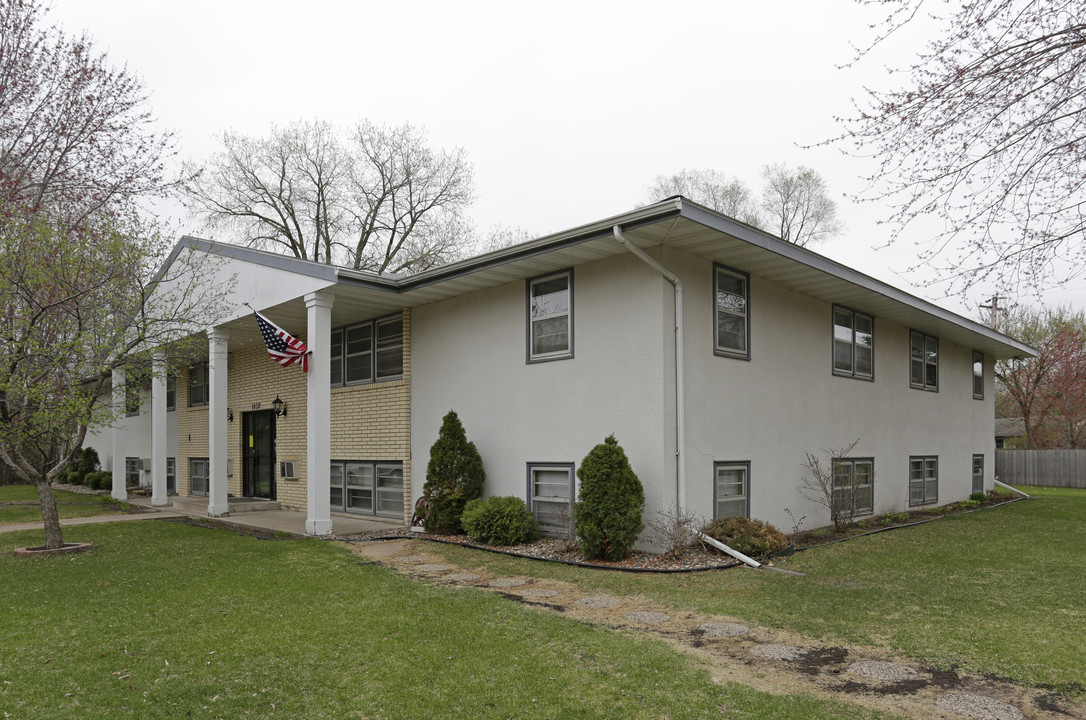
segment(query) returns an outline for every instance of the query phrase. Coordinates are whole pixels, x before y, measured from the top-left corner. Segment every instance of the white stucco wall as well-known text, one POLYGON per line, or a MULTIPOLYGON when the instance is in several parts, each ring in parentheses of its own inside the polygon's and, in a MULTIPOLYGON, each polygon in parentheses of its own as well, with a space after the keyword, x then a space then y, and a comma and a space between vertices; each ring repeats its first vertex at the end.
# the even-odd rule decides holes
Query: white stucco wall
POLYGON ((874 513, 907 509, 910 455, 939 457, 939 505, 967 498, 971 491, 972 454, 985 454, 985 488, 991 488, 994 465, 994 383, 991 356, 985 360, 985 400, 972 398, 972 349, 939 340, 939 392, 918 390, 909 387, 909 329, 875 317, 874 382, 832 375, 832 305, 753 276, 750 283, 751 357, 750 361, 713 355, 713 263, 707 260, 671 250, 662 256, 668 267, 680 274, 687 288, 686 317, 687 457, 688 508, 711 517, 714 461, 750 461, 751 515, 790 532, 793 522, 783 508, 789 508, 797 518, 806 515, 805 528, 829 524, 828 510, 806 500, 799 492, 806 452, 818 453, 860 440, 851 456, 875 458, 874 513))
MULTIPOLYGON (((789 532, 794 524, 785 507, 807 527, 829 524, 828 512, 799 494, 805 454, 861 440, 851 455, 875 458, 874 512, 907 509, 910 455, 939 457, 939 505, 966 498, 971 490, 972 454, 985 454, 985 488, 992 487, 994 414, 992 358, 985 358, 985 400, 972 399, 972 349, 940 340, 938 393, 909 388, 909 329, 875 317, 875 382, 832 375, 832 305, 752 276, 750 285, 751 361, 713 355, 713 262, 678 251, 666 250, 652 253, 683 279, 685 294, 686 446, 687 508, 708 518, 712 515, 714 461, 750 461, 751 514, 789 532)), ((538 364, 525 363, 525 284, 521 282, 417 308, 414 315, 412 422, 412 453, 420 474, 414 497, 421 493, 423 472, 444 413, 455 408, 482 455, 488 475, 487 494, 527 496, 527 462, 576 462, 607 434, 615 432, 646 488, 647 515, 675 506, 672 299, 672 287, 636 258, 626 256, 574 268, 574 359, 538 364)))
MULTIPOLYGON (((151 432, 150 391, 145 389, 140 392, 141 405, 139 415, 121 417, 116 424, 121 433, 122 452, 120 459, 122 466, 126 457, 150 458, 151 452, 151 432)), ((83 447, 93 447, 98 453, 103 471, 112 471, 114 461, 113 454, 113 428, 93 428, 88 430, 83 447)), ((177 458, 178 444, 178 427, 176 411, 167 411, 167 457, 177 458)), ((149 486, 151 481, 150 473, 143 471, 141 475, 141 486, 149 486)))
POLYGON ((579 463, 592 447, 614 433, 646 488, 646 505, 652 511, 673 504, 674 451, 673 432, 662 421, 669 391, 659 379, 669 373, 671 346, 665 342, 665 328, 671 328, 671 286, 637 259, 629 256, 575 267, 573 280, 574 358, 541 363, 526 364, 526 287, 523 281, 416 308, 413 312, 412 454, 418 477, 413 487, 415 499, 421 494, 430 447, 436 439, 443 415, 454 409, 482 455, 487 475, 486 494, 527 497, 527 463, 579 463))

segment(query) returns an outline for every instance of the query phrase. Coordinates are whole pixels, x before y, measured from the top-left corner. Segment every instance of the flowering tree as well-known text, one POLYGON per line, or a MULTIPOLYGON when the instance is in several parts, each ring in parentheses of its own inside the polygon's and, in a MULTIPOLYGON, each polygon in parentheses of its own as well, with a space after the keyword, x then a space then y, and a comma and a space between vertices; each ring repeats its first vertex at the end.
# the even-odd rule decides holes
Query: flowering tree
MULTIPOLYGON (((980 0, 931 9, 931 16, 940 24, 940 35, 903 71, 885 73, 889 78, 908 77, 899 89, 871 90, 852 117, 843 119, 844 133, 835 140, 858 147, 879 161, 865 199, 891 204, 889 220, 896 229, 894 237, 918 218, 936 217, 944 228, 921 249, 920 261, 940 267, 958 290, 988 279, 1008 288, 1022 282, 1038 285, 1052 274, 1054 260, 1065 260, 1074 275, 1086 259, 1086 215, 1081 211, 1086 197, 1086 52, 1086 21, 1081 0, 980 0)), ((858 0, 887 10, 872 47, 878 46, 933 5, 922 0, 858 0)))

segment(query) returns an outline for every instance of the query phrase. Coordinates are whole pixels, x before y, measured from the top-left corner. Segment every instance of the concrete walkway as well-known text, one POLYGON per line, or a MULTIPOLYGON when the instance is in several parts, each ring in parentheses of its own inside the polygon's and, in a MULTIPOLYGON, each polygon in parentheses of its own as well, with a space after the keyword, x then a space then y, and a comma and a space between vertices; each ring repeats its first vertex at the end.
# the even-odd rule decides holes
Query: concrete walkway
MULTIPOLYGON (((183 517, 207 517, 208 502, 206 498, 171 496, 169 506, 151 508, 151 497, 130 497, 128 503, 146 508, 148 512, 133 514, 107 515, 60 520, 62 527, 110 522, 116 522, 183 517)), ((305 535, 306 513, 298 511, 280 509, 233 513, 216 519, 230 525, 274 532, 286 532, 297 535, 305 535)), ((403 526, 402 522, 332 515, 333 532, 338 535, 358 533, 379 530, 392 530, 403 526)), ((0 533, 43 529, 43 522, 0 526, 0 533)))

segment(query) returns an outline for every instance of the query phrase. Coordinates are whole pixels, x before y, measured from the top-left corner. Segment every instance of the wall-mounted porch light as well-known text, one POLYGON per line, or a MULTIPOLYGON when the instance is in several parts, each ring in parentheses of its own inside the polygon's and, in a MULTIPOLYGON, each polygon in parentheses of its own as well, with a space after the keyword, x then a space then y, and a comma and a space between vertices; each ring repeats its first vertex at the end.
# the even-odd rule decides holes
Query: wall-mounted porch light
POLYGON ((276 416, 286 416, 287 412, 285 403, 277 395, 275 399, 272 403, 272 407, 274 412, 276 416))
POLYGON ((227 413, 228 411, 228 415, 227 420, 232 423, 234 419, 232 409, 228 408, 227 413))

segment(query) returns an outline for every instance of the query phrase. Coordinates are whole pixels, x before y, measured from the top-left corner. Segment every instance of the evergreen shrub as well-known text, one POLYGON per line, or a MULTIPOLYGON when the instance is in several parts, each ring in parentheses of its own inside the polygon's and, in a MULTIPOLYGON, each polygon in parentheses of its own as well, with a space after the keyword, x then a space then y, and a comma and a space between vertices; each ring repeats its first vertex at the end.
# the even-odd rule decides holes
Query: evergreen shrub
POLYGON ((495 496, 485 500, 475 499, 468 502, 461 517, 461 523, 465 531, 473 541, 494 545, 514 545, 531 541, 537 538, 539 534, 538 524, 522 499, 512 496, 495 496))
POLYGON ((423 491, 428 503, 423 516, 423 526, 426 532, 438 534, 458 534, 462 531, 461 516, 467 503, 482 496, 485 479, 485 473, 480 455, 475 445, 467 440, 465 431, 455 411, 450 410, 444 417, 438 438, 432 446, 423 491))
POLYGON ((766 557, 784 550, 788 544, 788 538, 773 526, 765 522, 744 517, 724 517, 712 521, 702 528, 702 533, 752 558, 766 557))
POLYGON ((641 482, 631 468, 626 453, 611 434, 600 444, 595 446, 583 460, 577 474, 581 483, 579 499, 574 508, 575 531, 580 544, 582 555, 589 559, 621 560, 628 555, 643 527, 642 516, 644 493, 641 482))
POLYGON ((112 473, 105 471, 90 472, 84 476, 84 485, 95 490, 103 490, 112 488, 112 473))

